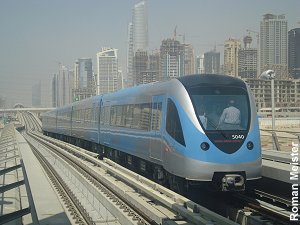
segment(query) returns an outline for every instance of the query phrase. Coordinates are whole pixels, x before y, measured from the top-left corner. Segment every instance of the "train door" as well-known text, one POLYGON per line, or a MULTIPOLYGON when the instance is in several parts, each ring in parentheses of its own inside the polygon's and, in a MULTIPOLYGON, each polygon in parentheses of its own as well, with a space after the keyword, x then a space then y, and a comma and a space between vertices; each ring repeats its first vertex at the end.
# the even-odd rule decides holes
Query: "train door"
POLYGON ((162 149, 161 134, 162 114, 162 108, 163 96, 153 96, 152 99, 151 121, 151 129, 150 148, 150 158, 153 158, 157 160, 162 160, 162 149))
POLYGON ((71 106, 70 117, 70 131, 69 135, 72 136, 73 132, 73 127, 74 113, 74 106, 71 106))
POLYGON ((97 114, 96 112, 97 117, 97 121, 98 127, 97 126, 98 134, 98 143, 100 143, 100 135, 101 129, 101 127, 102 129, 101 124, 103 124, 103 115, 102 117, 103 113, 102 111, 103 109, 103 104, 102 97, 99 104, 99 108, 96 108, 97 114))
POLYGON ((100 143, 108 147, 110 147, 111 137, 112 132, 110 125, 110 105, 111 103, 102 99, 101 104, 100 124, 100 143))
POLYGON ((55 115, 55 133, 57 133, 58 129, 58 110, 56 110, 55 115))

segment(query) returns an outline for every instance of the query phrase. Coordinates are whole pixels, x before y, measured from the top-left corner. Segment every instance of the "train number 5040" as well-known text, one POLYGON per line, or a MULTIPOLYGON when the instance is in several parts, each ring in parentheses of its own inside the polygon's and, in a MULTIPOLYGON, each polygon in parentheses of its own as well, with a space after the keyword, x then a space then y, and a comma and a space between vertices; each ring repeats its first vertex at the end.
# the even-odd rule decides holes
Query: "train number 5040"
POLYGON ((243 140, 244 139, 244 135, 232 135, 232 139, 239 139, 243 140))

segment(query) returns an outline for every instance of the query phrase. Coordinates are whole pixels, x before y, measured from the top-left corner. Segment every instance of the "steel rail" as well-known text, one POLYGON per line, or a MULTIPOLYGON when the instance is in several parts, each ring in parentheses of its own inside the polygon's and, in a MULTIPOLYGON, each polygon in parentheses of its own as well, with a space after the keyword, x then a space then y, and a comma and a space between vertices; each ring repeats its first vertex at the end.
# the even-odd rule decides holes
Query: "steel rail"
POLYGON ((259 195, 262 199, 262 197, 267 198, 273 201, 273 202, 277 202, 285 205, 288 207, 291 207, 292 205, 292 201, 285 198, 282 198, 282 197, 271 194, 268 193, 257 189, 254 189, 254 193, 257 195, 259 195))
POLYGON ((28 136, 24 135, 27 140, 34 154, 44 169, 52 183, 55 187, 60 197, 66 206, 66 207, 72 216, 75 221, 76 224, 85 225, 85 224, 90 225, 95 225, 94 220, 93 222, 91 218, 85 210, 79 201, 73 193, 53 167, 43 156, 36 148, 28 139, 28 136))
MULTIPOLYGON (((35 133, 30 134, 38 137, 45 140, 45 142, 52 142, 52 144, 59 145, 60 148, 67 148, 67 150, 60 149, 66 153, 71 154, 73 157, 81 155, 80 157, 104 169, 105 171, 109 171, 110 174, 119 179, 125 181, 136 188, 141 192, 147 195, 152 197, 170 210, 181 216, 181 220, 186 220, 195 224, 237 224, 195 203, 190 200, 183 197, 145 178, 130 171, 107 159, 100 161, 89 155, 76 149, 78 147, 68 148, 69 144, 48 137, 41 134, 35 133)), ((128 201, 122 194, 114 192, 124 201, 128 201)), ((99 177, 100 176, 96 174, 92 176, 98 181, 103 182, 99 177)), ((91 172, 88 167, 85 172, 89 173, 91 172)), ((136 208, 136 205, 130 205, 136 208)), ((139 208, 137 208, 137 209, 139 213, 139 208)), ((110 188, 109 186, 106 188, 110 188)))
MULTIPOLYGON (((88 180, 99 189, 99 191, 103 193, 105 195, 113 202, 120 207, 123 211, 128 213, 132 219, 132 220, 139 221, 139 224, 153 224, 151 225, 157 224, 150 218, 146 215, 141 212, 136 206, 132 204, 121 196, 114 192, 109 189, 106 185, 102 183, 99 177, 95 177, 94 175, 90 174, 90 172, 87 168, 83 168, 83 164, 77 162, 71 157, 66 155, 68 154, 62 154, 62 152, 58 151, 53 143, 47 143, 47 141, 40 139, 38 139, 35 135, 36 140, 38 141, 49 148, 53 149, 57 155, 73 167, 77 171, 83 175, 88 180)), ((30 135, 34 136, 31 132, 29 135, 30 135)))
POLYGON ((273 221, 275 221, 279 222, 279 221, 284 224, 289 224, 289 217, 290 213, 287 210, 277 206, 272 205, 259 199, 254 198, 238 193, 240 194, 235 194, 234 196, 245 204, 249 209, 269 218, 273 221))

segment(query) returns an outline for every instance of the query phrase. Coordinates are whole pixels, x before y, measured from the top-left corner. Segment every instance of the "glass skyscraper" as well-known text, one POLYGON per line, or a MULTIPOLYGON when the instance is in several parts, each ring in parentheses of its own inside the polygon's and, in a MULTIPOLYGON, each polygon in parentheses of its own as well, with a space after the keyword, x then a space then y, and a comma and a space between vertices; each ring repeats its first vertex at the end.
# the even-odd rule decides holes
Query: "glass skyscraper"
POLYGON ((112 92, 117 90, 120 89, 119 75, 118 68, 118 62, 117 51, 119 50, 112 48, 102 48, 102 50, 101 51, 97 53, 97 95, 112 92))
POLYGON ((288 32, 288 64, 289 72, 292 77, 296 79, 300 79, 300 28, 296 28, 291 30, 288 32))
POLYGON ((74 78, 73 97, 73 101, 77 101, 88 98, 94 95, 95 95, 95 86, 93 78, 92 59, 90 58, 79 58, 75 63, 74 74, 74 78))
POLYGON ((133 51, 135 52, 138 50, 147 50, 148 46, 148 25, 147 12, 146 1, 144 0, 138 3, 134 6, 133 13, 132 21, 133 27, 133 51))
POLYGON ((128 41, 127 64, 127 86, 132 86, 137 84, 135 79, 133 75, 137 73, 134 70, 134 64, 133 60, 137 51, 147 51, 148 49, 148 26, 147 11, 146 2, 145 0, 141 0, 139 3, 135 4, 133 9, 132 12, 132 21, 128 26, 128 41))
POLYGON ((92 78, 93 74, 92 67, 92 59, 90 58, 79 58, 75 63, 75 88, 81 89, 84 88, 92 88, 92 78))
POLYGON ((269 69, 273 69, 276 73, 276 77, 282 79, 287 77, 287 55, 288 45, 287 30, 288 24, 286 19, 284 15, 265 14, 262 21, 260 23, 260 75, 264 71, 269 69))
POLYGON ((216 52, 214 49, 213 51, 211 51, 204 53, 203 59, 203 63, 204 69, 203 73, 208 74, 219 74, 220 72, 220 52, 216 52))

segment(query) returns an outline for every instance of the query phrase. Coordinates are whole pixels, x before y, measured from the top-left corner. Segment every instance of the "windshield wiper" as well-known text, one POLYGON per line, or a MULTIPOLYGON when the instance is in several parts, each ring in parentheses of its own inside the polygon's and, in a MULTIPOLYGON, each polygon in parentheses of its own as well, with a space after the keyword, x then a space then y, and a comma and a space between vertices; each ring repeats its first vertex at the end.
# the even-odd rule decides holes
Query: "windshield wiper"
POLYGON ((207 123, 209 123, 209 125, 210 125, 216 130, 214 131, 219 131, 222 136, 226 139, 228 139, 225 134, 222 130, 218 130, 218 126, 216 126, 213 122, 208 119, 208 117, 206 117, 207 121, 206 119, 207 123))

